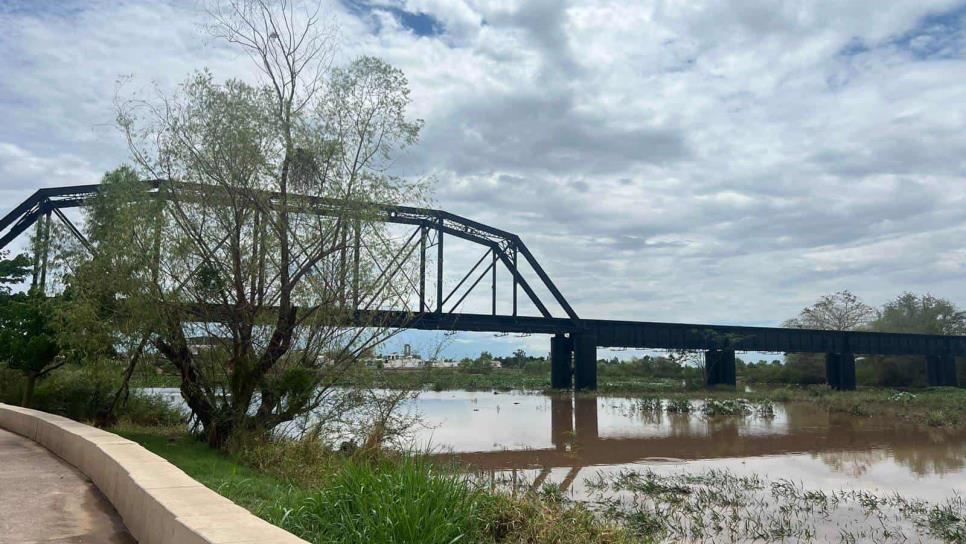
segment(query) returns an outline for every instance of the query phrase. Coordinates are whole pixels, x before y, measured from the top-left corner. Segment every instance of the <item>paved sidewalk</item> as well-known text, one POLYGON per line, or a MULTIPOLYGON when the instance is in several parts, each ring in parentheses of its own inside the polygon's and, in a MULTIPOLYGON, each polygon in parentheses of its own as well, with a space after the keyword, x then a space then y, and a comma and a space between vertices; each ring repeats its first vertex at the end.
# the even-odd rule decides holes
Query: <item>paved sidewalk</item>
POLYGON ((33 441, 0 429, 0 544, 50 543, 105 544, 126 544, 135 542, 108 501, 83 474, 33 441))

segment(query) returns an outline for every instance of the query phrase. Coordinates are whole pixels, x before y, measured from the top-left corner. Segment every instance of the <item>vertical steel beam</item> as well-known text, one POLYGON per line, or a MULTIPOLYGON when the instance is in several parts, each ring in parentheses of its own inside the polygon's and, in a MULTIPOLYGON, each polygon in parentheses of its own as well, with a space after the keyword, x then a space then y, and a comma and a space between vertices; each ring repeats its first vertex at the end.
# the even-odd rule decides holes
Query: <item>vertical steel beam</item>
POLYGON ((33 246, 33 267, 31 283, 31 289, 37 288, 40 277, 41 255, 40 249, 43 236, 43 226, 44 220, 42 215, 36 225, 35 242, 33 246))
MULTIPOLYGON (((511 274, 513 282, 512 285, 512 314, 515 318, 518 314, 517 291, 518 283, 516 274, 511 274)), ((515 243, 512 247, 512 261, 513 271, 517 272, 518 255, 518 251, 515 243)))
POLYGON ((574 353, 574 387, 578 390, 593 390, 597 388, 597 369, 596 338, 593 334, 582 332, 573 335, 574 353))
POLYGON ((491 251, 492 257, 492 290, 491 294, 492 298, 492 315, 497 316, 497 255, 496 250, 494 247, 491 251))
POLYGON ((420 313, 426 312, 427 307, 425 294, 426 284, 426 256, 427 234, 427 230, 425 225, 420 225, 420 279, 419 290, 420 306, 419 304, 420 313))
POLYGON ((551 338, 550 354, 551 362, 551 387, 555 389, 569 389, 572 384, 572 380, 573 372, 572 368, 573 352, 573 346, 572 339, 558 333, 551 338))
POLYGON ((437 296, 437 302, 436 313, 442 313, 443 295, 443 274, 444 254, 443 223, 443 219, 441 216, 438 220, 437 235, 437 276, 436 280, 437 296))
POLYGON ((39 288, 41 293, 45 293, 46 280, 49 256, 50 235, 51 225, 51 213, 48 209, 44 216, 44 228, 42 261, 41 266, 39 288))

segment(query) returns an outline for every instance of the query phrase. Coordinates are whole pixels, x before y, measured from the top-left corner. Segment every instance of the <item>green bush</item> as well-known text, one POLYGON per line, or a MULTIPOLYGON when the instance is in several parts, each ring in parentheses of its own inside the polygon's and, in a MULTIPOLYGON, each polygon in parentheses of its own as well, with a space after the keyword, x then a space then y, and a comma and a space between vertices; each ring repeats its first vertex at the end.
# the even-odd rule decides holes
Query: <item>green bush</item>
MULTIPOLYGON (((108 409, 122 380, 123 369, 114 363, 98 362, 80 366, 65 366, 53 372, 37 384, 31 408, 64 416, 79 421, 93 421, 108 409)), ((160 398, 131 391, 127 401, 118 406, 117 415, 119 419, 141 425, 176 425, 182 423, 182 414, 160 398)), ((18 404, 25 379, 20 372, 5 368, 0 375, 0 401, 11 404, 18 404)))

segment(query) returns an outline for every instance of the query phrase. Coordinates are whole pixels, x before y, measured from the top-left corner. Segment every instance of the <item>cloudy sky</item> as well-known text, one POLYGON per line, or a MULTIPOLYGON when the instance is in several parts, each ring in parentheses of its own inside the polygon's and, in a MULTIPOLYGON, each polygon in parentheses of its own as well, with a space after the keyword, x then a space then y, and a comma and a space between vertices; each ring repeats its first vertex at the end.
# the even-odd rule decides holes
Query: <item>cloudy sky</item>
MULTIPOLYGON (((396 163, 399 174, 435 177, 434 204, 521 235, 582 317, 775 325, 824 293, 847 288, 876 305, 904 290, 933 293, 966 305, 966 247, 966 2, 945 0, 889 1, 679 1, 345 0, 327 5, 341 35, 340 59, 374 53, 405 71, 412 85, 412 115, 426 120, 420 143, 396 163)), ((124 1, 2 0, 0 4, 0 205, 6 211, 39 186, 96 182, 102 173, 127 159, 126 149, 113 125, 113 102, 118 79, 170 87, 205 66, 221 78, 252 76, 247 58, 210 40, 201 28, 203 10, 193 1, 124 1)), ((459 338, 453 354, 489 347, 503 353, 519 345, 545 352, 545 339, 494 338, 489 335, 459 338)))

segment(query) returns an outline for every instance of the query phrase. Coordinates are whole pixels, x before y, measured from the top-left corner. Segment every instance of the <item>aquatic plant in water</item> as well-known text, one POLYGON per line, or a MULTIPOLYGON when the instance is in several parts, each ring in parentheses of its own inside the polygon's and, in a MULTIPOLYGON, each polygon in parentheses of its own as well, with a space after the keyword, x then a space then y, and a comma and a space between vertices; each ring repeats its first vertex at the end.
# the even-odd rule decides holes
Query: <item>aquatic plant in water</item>
POLYGON ((638 411, 645 412, 658 412, 662 411, 663 404, 661 399, 649 397, 644 397, 646 398, 636 399, 635 405, 638 411))
POLYGON ((746 399, 727 399, 723 400, 711 399, 705 399, 702 408, 702 412, 706 415, 711 416, 726 415, 724 416, 739 415, 746 415, 751 413, 751 405, 746 399))
POLYGON ((771 418, 775 416, 775 403, 767 399, 759 401, 754 404, 754 411, 756 415, 762 418, 771 418))
POLYGON ((725 470, 714 469, 699 473, 683 472, 664 474, 649 470, 623 471, 615 475, 601 473, 587 482, 595 508, 603 517, 621 523, 643 540, 671 542, 682 541, 837 541, 841 542, 915 540, 924 538, 948 542, 966 542, 966 500, 958 495, 939 504, 916 499, 905 498, 898 494, 883 496, 866 491, 848 490, 814 490, 787 479, 769 480, 756 474, 740 476, 725 470))
POLYGON ((690 413, 692 408, 690 400, 686 399, 676 399, 667 401, 667 413, 690 413))

